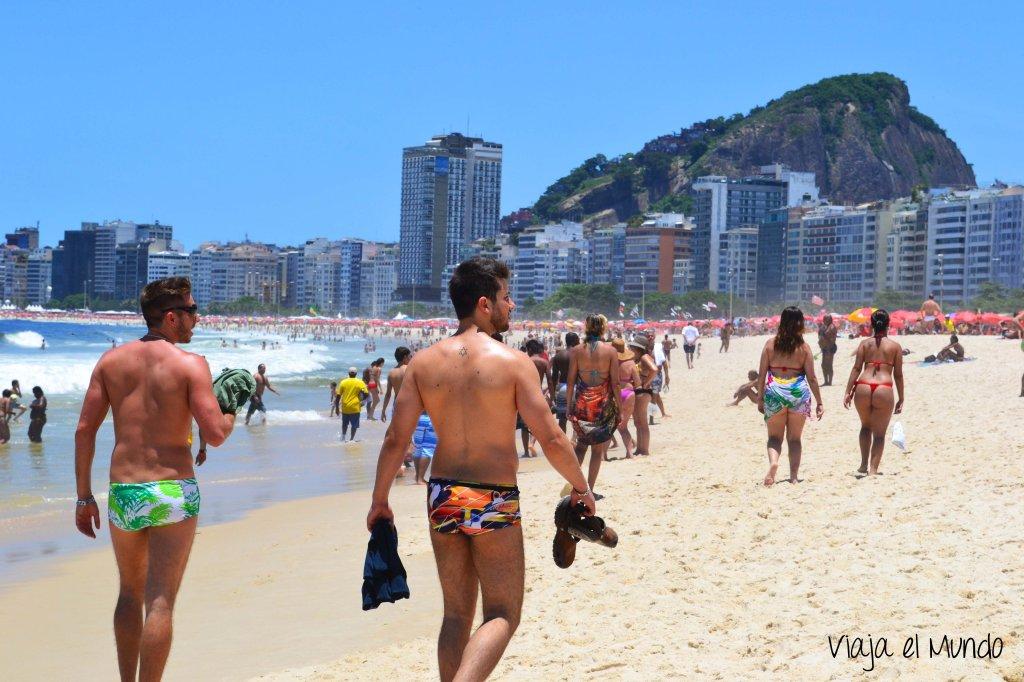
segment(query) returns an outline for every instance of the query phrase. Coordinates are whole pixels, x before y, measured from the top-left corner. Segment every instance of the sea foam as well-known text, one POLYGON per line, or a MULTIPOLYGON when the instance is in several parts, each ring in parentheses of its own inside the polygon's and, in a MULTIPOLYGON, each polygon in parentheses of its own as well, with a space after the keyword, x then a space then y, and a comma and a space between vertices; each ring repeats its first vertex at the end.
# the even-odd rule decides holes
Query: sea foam
POLYGON ((34 331, 29 330, 19 332, 7 333, 0 335, 5 343, 24 348, 41 348, 44 338, 42 335, 34 331))

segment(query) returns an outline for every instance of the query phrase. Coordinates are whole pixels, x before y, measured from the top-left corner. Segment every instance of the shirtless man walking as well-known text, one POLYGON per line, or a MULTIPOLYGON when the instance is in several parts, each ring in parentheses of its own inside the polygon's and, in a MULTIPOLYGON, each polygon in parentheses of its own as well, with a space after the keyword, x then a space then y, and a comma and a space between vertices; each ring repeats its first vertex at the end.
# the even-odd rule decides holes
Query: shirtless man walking
POLYGON ((266 409, 262 399, 264 390, 268 389, 277 395, 281 395, 271 385, 269 379, 266 375, 266 365, 260 364, 254 377, 256 384, 256 392, 251 396, 248 410, 245 419, 245 424, 249 425, 252 415, 258 410, 265 415, 266 409))
POLYGON ((564 433, 567 427, 567 386, 570 354, 572 349, 579 344, 579 336, 574 332, 568 332, 565 336, 565 348, 558 350, 551 362, 551 381, 549 385, 549 394, 559 426, 564 433))
POLYGON ((428 412, 438 436, 427 497, 430 533, 443 594, 444 614, 438 641, 438 661, 441 680, 483 680, 493 671, 519 623, 524 591, 524 552, 516 475, 518 467, 515 439, 517 411, 539 441, 551 465, 572 485, 571 503, 582 502, 592 515, 596 504, 566 436, 557 427, 538 383, 536 367, 524 354, 493 339, 489 335, 507 330, 514 305, 508 291, 509 270, 504 264, 489 258, 473 258, 458 265, 448 287, 460 323, 456 334, 416 354, 408 368, 380 454, 367 528, 381 520, 393 522, 394 515, 388 503, 389 491, 421 412, 428 412), (482 596, 483 624, 471 632, 479 592, 482 596))
MULTIPOLYGON (((543 386, 546 381, 547 393, 550 394, 551 390, 551 374, 549 362, 542 355, 544 348, 543 344, 537 339, 529 339, 525 345, 527 355, 537 370, 539 385, 543 386)), ((524 421, 520 430, 524 449, 523 459, 531 457, 530 440, 530 432, 524 421)), ((531 455, 536 457, 535 452, 531 455)))
POLYGON ((108 510, 111 537, 120 577, 120 590, 114 614, 114 628, 121 680, 160 680, 169 653, 172 635, 172 611, 191 548, 201 501, 188 441, 193 417, 207 443, 219 447, 232 432, 235 415, 223 414, 213 393, 210 369, 203 357, 178 349, 175 344, 189 342, 199 318, 188 278, 178 277, 150 282, 142 292, 141 306, 149 332, 139 340, 108 350, 99 360, 90 379, 75 437, 75 468, 77 487, 76 525, 79 531, 92 538, 100 525, 100 513, 91 486, 96 433, 110 408, 114 416, 115 442, 110 464, 108 510))
POLYGON ((940 306, 935 300, 935 295, 933 292, 922 305, 920 312, 925 332, 929 334, 933 334, 944 329, 944 324, 945 320, 940 306))
POLYGON ((412 353, 408 347, 400 346, 393 352, 398 365, 387 374, 387 388, 381 410, 381 421, 386 423, 387 419, 386 411, 391 401, 392 395, 394 395, 397 402, 397 396, 402 384, 409 363, 412 357, 412 353))

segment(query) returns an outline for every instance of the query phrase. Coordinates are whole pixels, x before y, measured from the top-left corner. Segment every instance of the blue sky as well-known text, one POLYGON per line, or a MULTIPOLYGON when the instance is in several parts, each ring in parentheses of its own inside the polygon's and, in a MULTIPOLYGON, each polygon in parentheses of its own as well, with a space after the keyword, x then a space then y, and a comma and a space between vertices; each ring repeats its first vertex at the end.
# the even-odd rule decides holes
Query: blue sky
POLYGON ((912 103, 944 127, 974 166, 978 179, 1024 181, 1024 55, 1018 35, 1024 16, 1021 3, 975 10, 957 3, 779 3, 602 3, 430 3, 397 1, 366 9, 340 2, 6 3, 0 8, 0 231, 40 221, 43 242, 52 244, 82 220, 127 219, 171 223, 188 248, 205 239, 253 239, 295 244, 314 236, 398 239, 401 149, 447 130, 467 131, 505 144, 502 212, 531 204, 550 183, 596 152, 612 155, 638 150, 646 140, 708 117, 738 113, 822 77, 853 72, 889 71, 908 81, 912 103))

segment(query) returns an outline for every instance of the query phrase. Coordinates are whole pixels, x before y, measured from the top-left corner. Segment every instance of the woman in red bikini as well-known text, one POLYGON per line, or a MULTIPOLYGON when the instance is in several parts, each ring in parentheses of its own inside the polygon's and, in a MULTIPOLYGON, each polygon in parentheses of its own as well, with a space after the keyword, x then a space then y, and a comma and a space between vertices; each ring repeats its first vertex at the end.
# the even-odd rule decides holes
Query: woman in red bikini
POLYGON ((902 366, 902 348, 900 344, 888 338, 889 314, 884 309, 878 309, 871 315, 871 329, 874 337, 862 340, 855 353, 855 363, 850 375, 843 405, 848 409, 852 401, 858 411, 862 424, 859 436, 861 455, 860 473, 871 475, 877 474, 884 448, 887 429, 892 415, 901 413, 904 400, 904 388, 902 366), (893 389, 894 385, 898 396, 897 400, 893 389))

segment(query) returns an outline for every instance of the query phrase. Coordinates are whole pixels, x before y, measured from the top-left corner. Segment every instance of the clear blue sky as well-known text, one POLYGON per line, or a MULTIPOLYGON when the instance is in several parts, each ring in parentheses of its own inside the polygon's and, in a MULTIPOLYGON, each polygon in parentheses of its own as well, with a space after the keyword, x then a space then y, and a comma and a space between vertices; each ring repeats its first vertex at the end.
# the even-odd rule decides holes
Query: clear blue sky
POLYGON ((1024 20, 1020 2, 975 9, 956 3, 756 3, 604 2, 431 3, 395 1, 370 9, 337 2, 5 3, 0 12, 0 230, 41 222, 43 243, 52 244, 82 220, 127 219, 172 223, 188 249, 204 239, 253 239, 295 244, 314 236, 398 239, 401 149, 448 130, 468 132, 505 144, 502 212, 533 203, 546 186, 596 152, 610 156, 636 150, 648 139, 708 117, 743 112, 786 91, 831 75, 886 70, 908 81, 912 102, 946 129, 974 167, 979 181, 1024 180, 1024 59, 1019 32, 1024 20))

